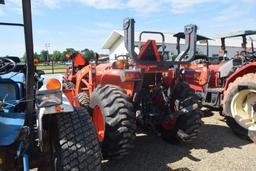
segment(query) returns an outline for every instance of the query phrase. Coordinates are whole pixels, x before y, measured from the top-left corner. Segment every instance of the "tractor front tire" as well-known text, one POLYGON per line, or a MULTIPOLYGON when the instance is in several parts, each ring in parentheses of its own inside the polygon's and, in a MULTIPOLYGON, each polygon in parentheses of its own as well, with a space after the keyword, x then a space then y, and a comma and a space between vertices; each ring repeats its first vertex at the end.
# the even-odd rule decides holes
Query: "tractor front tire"
POLYGON ((87 108, 89 107, 90 100, 88 94, 86 92, 82 92, 80 93, 76 96, 76 97, 81 106, 87 108))
POLYGON ((133 106, 129 99, 129 97, 125 94, 123 89, 117 86, 111 85, 106 85, 102 86, 98 86, 94 91, 90 100, 90 108, 94 109, 99 108, 104 121, 105 128, 104 133, 104 138, 102 142, 102 148, 103 158, 114 159, 118 159, 122 158, 128 154, 134 147, 135 134, 136 126, 135 115, 133 111, 133 106))
POLYGON ((227 125, 231 128, 233 132, 241 138, 250 140, 256 143, 256 74, 254 73, 250 73, 248 74, 241 76, 243 77, 238 77, 235 81, 229 84, 228 89, 224 92, 224 96, 222 104, 223 104, 223 113, 226 117, 226 121, 227 125))
POLYGON ((81 170, 82 171, 101 171, 101 161, 102 157, 99 143, 98 142, 94 126, 91 118, 89 114, 85 109, 80 107, 81 108, 75 108, 75 112, 62 114, 56 116, 56 126, 55 133, 53 137, 53 150, 54 148, 53 157, 53 162, 54 170, 57 171, 81 170))
POLYGON ((64 83, 63 84, 63 88, 66 89, 73 89, 75 86, 73 82, 68 81, 64 83))
POLYGON ((198 108, 186 114, 180 116, 180 117, 176 118, 175 124, 171 129, 167 129, 162 126, 160 126, 160 130, 162 138, 169 143, 175 144, 178 143, 192 143, 195 139, 196 141, 199 131, 200 127, 202 126, 202 122, 201 120, 202 116, 202 112, 199 109, 199 99, 197 95, 195 93, 186 83, 182 82, 178 83, 173 91, 174 93, 171 100, 171 106, 175 109, 174 111, 180 110, 183 108, 191 106, 197 104, 198 108))

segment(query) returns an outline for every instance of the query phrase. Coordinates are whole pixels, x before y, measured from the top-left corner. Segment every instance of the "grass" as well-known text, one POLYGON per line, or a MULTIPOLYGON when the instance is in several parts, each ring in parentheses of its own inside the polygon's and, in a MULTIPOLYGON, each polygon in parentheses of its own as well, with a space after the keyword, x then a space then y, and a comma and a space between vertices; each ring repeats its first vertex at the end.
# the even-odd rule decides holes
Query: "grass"
MULTIPOLYGON (((52 66, 50 65, 44 66, 46 65, 38 65, 37 68, 39 70, 51 70, 52 68, 52 66)), ((54 65, 54 69, 65 69, 69 67, 66 65, 54 65)))
MULTIPOLYGON (((61 74, 65 73, 66 69, 70 66, 64 65, 54 65, 54 73, 58 73, 61 74)), ((52 72, 52 66, 50 65, 44 66, 46 65, 38 65, 37 68, 37 70, 42 70, 47 74, 51 74, 52 72)))

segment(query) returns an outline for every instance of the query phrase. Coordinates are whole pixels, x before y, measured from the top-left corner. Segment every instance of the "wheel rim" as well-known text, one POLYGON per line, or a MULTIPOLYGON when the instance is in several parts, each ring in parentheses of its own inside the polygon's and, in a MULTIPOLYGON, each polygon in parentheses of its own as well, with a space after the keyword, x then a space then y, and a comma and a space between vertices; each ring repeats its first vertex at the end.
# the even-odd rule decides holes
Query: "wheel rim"
POLYGON ((96 129, 97 134, 98 138, 98 139, 101 143, 104 139, 105 129, 105 124, 104 120, 103 115, 99 106, 95 106, 93 110, 93 122, 96 129))
MULTIPOLYGON (((172 120, 164 122, 161 123, 161 125, 164 129, 168 130, 172 130, 176 125, 177 120, 176 119, 172 119, 172 120)), ((173 106, 172 109, 173 112, 176 112, 177 111, 175 106, 173 106)))
POLYGON ((171 130, 175 127, 176 123, 176 119, 174 119, 166 122, 162 122, 161 125, 164 129, 169 130, 171 130))
POLYGON ((234 96, 231 102, 231 112, 232 116, 239 125, 244 128, 248 130, 256 131, 256 110, 254 109, 256 106, 256 90, 251 89, 247 89, 239 92, 234 96))

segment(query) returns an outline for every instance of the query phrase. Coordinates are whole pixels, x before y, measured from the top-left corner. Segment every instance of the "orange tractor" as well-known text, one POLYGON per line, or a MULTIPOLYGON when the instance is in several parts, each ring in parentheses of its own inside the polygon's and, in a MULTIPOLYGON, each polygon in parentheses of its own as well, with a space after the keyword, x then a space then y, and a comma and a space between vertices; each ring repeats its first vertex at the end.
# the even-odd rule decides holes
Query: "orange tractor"
POLYGON ((66 88, 72 90, 69 97, 73 102, 74 106, 78 105, 91 109, 91 115, 98 134, 98 139, 102 146, 103 156, 109 158, 120 158, 126 155, 134 147, 135 133, 138 125, 151 130, 161 136, 168 142, 191 142, 196 139, 201 123, 201 114, 199 101, 193 90, 183 80, 183 76, 179 68, 180 63, 189 63, 194 57, 197 27, 194 25, 189 25, 185 27, 186 43, 186 50, 178 56, 181 61, 170 61, 166 59, 165 44, 164 42, 165 38, 163 34, 159 32, 142 32, 140 35, 140 53, 136 54, 134 50, 135 46, 134 39, 134 19, 124 19, 124 42, 129 55, 124 55, 118 56, 116 60, 112 62, 100 64, 96 60, 95 64, 84 65, 79 54, 73 56, 73 67, 67 70, 65 77, 67 81, 66 88), (143 34, 159 34, 162 38, 162 43, 159 47, 155 40, 148 40, 142 46, 141 39, 143 34))
POLYGON ((247 31, 249 30, 226 36, 221 38, 221 49, 224 51, 223 56, 219 57, 219 62, 215 63, 211 63, 208 56, 204 61, 182 66, 184 73, 184 78, 194 90, 200 94, 203 106, 218 109, 226 118, 227 123, 234 132, 241 137, 256 142, 256 70, 256 53, 255 53, 252 40, 251 48, 247 48, 247 36, 256 34, 256 31, 247 31), (242 45, 243 51, 239 52, 232 58, 227 58, 227 53, 225 43, 225 38, 242 37, 242 45))

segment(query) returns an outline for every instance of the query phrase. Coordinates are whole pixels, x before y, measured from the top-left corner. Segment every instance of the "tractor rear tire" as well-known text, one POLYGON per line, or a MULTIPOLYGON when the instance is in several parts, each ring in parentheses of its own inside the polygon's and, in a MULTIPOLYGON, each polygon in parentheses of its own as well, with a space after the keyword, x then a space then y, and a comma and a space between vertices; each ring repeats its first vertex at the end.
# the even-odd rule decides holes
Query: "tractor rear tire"
POLYGON ((86 92, 82 92, 80 93, 76 96, 76 97, 81 106, 87 108, 89 107, 90 100, 88 94, 86 92))
POLYGON ((192 143, 195 139, 196 141, 199 131, 200 127, 202 126, 202 122, 201 120, 202 116, 202 112, 199 109, 199 98, 195 93, 186 83, 182 82, 175 87, 173 96, 171 100, 171 105, 175 110, 179 110, 183 108, 191 106, 195 104, 197 104, 198 108, 186 114, 182 115, 176 119, 176 123, 174 127, 170 129, 167 129, 161 126, 160 129, 161 135, 163 139, 169 143, 175 144, 178 143, 192 143), (183 137, 181 136, 184 135, 183 137))
POLYGON ((124 92, 124 90, 117 86, 111 85, 105 85, 103 86, 98 86, 94 91, 90 100, 90 108, 94 109, 96 107, 100 108, 102 114, 104 119, 105 128, 104 133, 104 139, 102 143, 102 148, 103 158, 112 159, 119 159, 129 154, 129 153, 134 147, 135 134, 136 126, 135 115, 133 111, 133 106, 128 97, 124 92))
POLYGON ((53 143, 54 155, 53 153, 54 169, 56 171, 67 171, 71 170, 92 171, 101 171, 101 161, 102 157, 99 143, 98 142, 94 126, 91 118, 89 114, 85 109, 80 107, 81 108, 75 108, 75 112, 62 114, 56 116, 56 126, 55 133, 53 137, 53 143))
POLYGON ((256 143, 256 118, 255 114, 256 112, 254 108, 256 107, 256 74, 254 73, 250 73, 248 74, 241 76, 243 77, 238 77, 234 82, 230 83, 228 89, 224 92, 223 103, 222 101, 223 107, 223 113, 225 116, 227 125, 231 128, 233 132, 241 138, 244 139, 250 140, 256 143), (254 111, 254 118, 250 115, 254 111))

